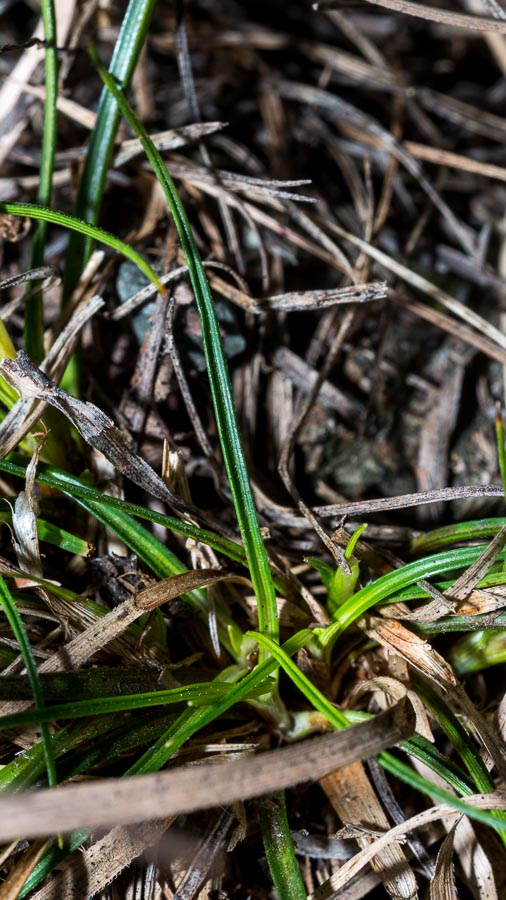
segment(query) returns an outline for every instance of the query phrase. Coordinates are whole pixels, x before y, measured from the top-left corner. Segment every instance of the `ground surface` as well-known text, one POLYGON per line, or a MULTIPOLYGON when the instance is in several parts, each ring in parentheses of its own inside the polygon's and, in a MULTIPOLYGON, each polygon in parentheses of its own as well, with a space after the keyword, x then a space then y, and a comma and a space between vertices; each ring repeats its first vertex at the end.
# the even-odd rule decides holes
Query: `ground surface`
MULTIPOLYGON (((29 362, 22 377, 42 404, 29 422, 30 400, 0 424, 2 519, 1 573, 30 640, 47 705, 93 701, 88 707, 53 714, 47 740, 52 744, 58 782, 101 779, 220 758, 224 763, 339 725, 331 709, 377 714, 409 692, 417 712, 417 738, 378 760, 360 761, 286 793, 286 814, 301 874, 298 889, 276 878, 271 857, 288 853, 289 834, 276 849, 275 830, 284 820, 280 795, 222 807, 218 788, 215 807, 138 829, 82 834, 86 854, 59 852, 14 830, 2 849, 2 900, 21 895, 27 877, 32 897, 175 898, 409 897, 494 899, 504 893, 504 846, 489 822, 437 813, 401 844, 393 840, 356 873, 343 867, 383 833, 445 798, 437 790, 461 797, 485 793, 485 810, 504 808, 504 754, 504 509, 494 421, 504 397, 506 246, 506 12, 493 0, 412 16, 377 4, 193 2, 156 4, 128 96, 167 164, 188 214, 213 292, 258 516, 276 580, 282 639, 342 616, 343 634, 324 654, 307 642, 292 658, 323 699, 319 706, 286 671, 280 677, 280 701, 238 703, 192 727, 185 704, 152 706, 155 693, 253 672, 259 655, 243 632, 259 627, 254 592, 234 541, 240 538, 207 379, 201 328, 182 250, 159 183, 122 118, 109 165, 98 155, 107 181, 95 208, 97 223, 139 251, 168 282, 169 296, 136 297, 149 281, 134 263, 107 249, 83 274, 83 248, 67 230, 50 223, 41 265, 45 344, 37 357, 37 332, 19 276, 35 265, 29 219, 1 215, 2 315, 14 348, 3 337, 3 355, 25 348, 35 364, 53 347, 45 372, 66 391, 55 404, 29 362), (136 607, 138 592, 187 569, 198 571, 179 589, 136 607), (48 465, 101 492, 93 500, 61 488, 48 465), (47 483, 30 483, 16 508, 25 468, 33 456, 47 483), (350 537, 363 522, 369 526, 346 557, 352 572, 334 576, 350 537), (104 493, 142 507, 150 522, 106 504, 104 493), (145 697, 134 704, 98 709, 102 698, 145 697), (120 603, 132 615, 119 629, 111 618, 120 603), (85 311, 73 334, 62 330, 75 310, 85 311), (167 741, 177 735, 179 750, 170 762, 167 741), (472 16, 488 16, 489 31, 480 30, 472 16), (164 512, 186 525, 167 530, 164 512), (198 528, 214 532, 209 544, 198 528)), ((93 219, 82 186, 102 83, 85 49, 93 42, 105 66, 128 39, 121 29, 124 3, 56 3, 60 77, 52 208, 93 219)), ((37 3, 1 2, 0 203, 36 202, 43 142, 44 46, 29 43, 40 15, 37 3)), ((18 791, 47 785, 39 724, 4 722, 0 787, 18 791)), ((7 617, 0 625, 0 715, 21 713, 33 695, 7 617)), ((18 397, 2 380, 3 413, 18 397)))

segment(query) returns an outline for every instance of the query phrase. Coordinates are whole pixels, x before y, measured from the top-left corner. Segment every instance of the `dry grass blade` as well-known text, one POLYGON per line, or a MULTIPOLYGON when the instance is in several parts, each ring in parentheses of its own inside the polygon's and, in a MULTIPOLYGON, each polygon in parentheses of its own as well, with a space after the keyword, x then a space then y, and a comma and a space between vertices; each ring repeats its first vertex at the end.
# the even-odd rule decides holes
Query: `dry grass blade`
POLYGON ((36 842, 20 857, 16 864, 7 877, 0 886, 0 900, 17 900, 20 892, 26 880, 47 848, 47 842, 36 842))
MULTIPOLYGON (((499 329, 422 276, 414 272, 371 245, 334 224, 332 229, 344 239, 349 241, 410 285, 438 302, 457 317, 472 326, 478 332, 485 336, 504 352, 506 348, 506 338, 499 329)), ((501 359, 506 358, 503 353, 501 359)))
MULTIPOLYGON (((77 307, 72 316, 54 342, 46 357, 41 365, 41 369, 56 380, 61 376, 75 348, 78 337, 84 326, 104 305, 103 299, 99 295, 95 295, 77 307)), ((33 400, 20 400, 9 411, 0 424, 0 457, 4 457, 16 447, 36 424, 43 413, 45 405, 44 401, 33 406, 33 400)))
POLYGON ((323 291, 291 292, 287 294, 277 295, 261 300, 251 301, 250 308, 253 312, 258 313, 270 311, 283 312, 299 312, 314 310, 321 310, 338 304, 359 303, 365 303, 384 299, 387 295, 387 287, 385 282, 368 284, 357 284, 353 286, 323 291))
MULTIPOLYGON (((380 512, 415 507, 429 503, 448 502, 455 500, 463 500, 480 497, 502 497, 504 493, 501 485, 471 485, 443 488, 439 490, 424 491, 410 494, 361 501, 334 503, 321 506, 317 505, 313 507, 314 514, 322 518, 336 518, 340 519, 344 516, 351 518, 362 518, 380 512)), ((306 520, 293 509, 272 503, 268 506, 264 497, 265 514, 287 527, 294 528, 306 527, 306 520)))
POLYGON ((164 603, 168 602, 197 587, 203 587, 215 584, 226 579, 239 578, 239 576, 230 576, 223 572, 208 569, 187 572, 162 581, 140 592, 115 608, 102 617, 97 617, 95 622, 57 652, 39 667, 40 672, 55 672, 82 666, 99 650, 118 637, 147 610, 152 610, 164 603))
MULTIPOLYGON (((314 386, 319 375, 310 365, 288 348, 280 347, 274 351, 272 360, 277 369, 299 389, 304 393, 308 393, 314 386)), ((326 407, 337 410, 344 419, 354 422, 364 411, 359 403, 345 394, 328 380, 324 380, 319 387, 318 398, 326 407)))
POLYGON ((472 590, 490 569, 494 562, 506 543, 506 527, 503 527, 497 534, 473 565, 468 568, 453 584, 451 588, 446 592, 446 596, 452 600, 463 600, 468 597, 472 590))
MULTIPOLYGON (((309 896, 308 900, 338 900, 342 888, 372 860, 378 851, 392 843, 403 839, 406 834, 427 824, 444 818, 448 820, 457 820, 462 814, 442 803, 410 818, 400 825, 396 826, 375 841, 368 847, 342 866, 338 872, 309 896)), ((466 798, 466 802, 470 805, 480 809, 506 809, 506 796, 504 792, 498 791, 487 795, 475 795, 466 798)))
MULTIPOLYGON (((46 265, 41 267, 35 268, 22 273, 0 281, 0 290, 6 290, 25 283, 31 281, 51 279, 55 282, 59 279, 59 274, 57 269, 53 266, 46 265)), ((2 306, 2 318, 5 322, 6 318, 5 311, 6 307, 2 306)))
POLYGON ((393 619, 386 621, 373 617, 366 632, 381 644, 396 653, 404 659, 424 677, 450 698, 456 707, 460 707, 472 725, 478 739, 490 754, 501 778, 506 780, 506 749, 503 743, 471 701, 458 681, 449 663, 426 641, 416 635, 398 621, 393 619))
POLYGON ((15 361, 6 359, 0 365, 0 373, 18 392, 23 399, 31 401, 37 399, 49 404, 64 414, 89 444, 104 455, 117 469, 138 485, 156 497, 177 507, 181 506, 180 500, 176 498, 145 460, 133 451, 131 443, 110 418, 93 404, 79 400, 73 397, 47 378, 41 370, 34 366, 26 354, 20 350, 15 361))
POLYGON ((458 154, 408 141, 403 144, 409 152, 418 159, 453 168, 490 178, 502 181, 506 181, 506 168, 500 166, 484 163, 458 154))
POLYGON ((453 857, 455 830, 456 826, 454 826, 443 842, 438 852, 434 874, 430 884, 430 889, 429 894, 430 900, 458 900, 458 895, 456 891, 455 880, 453 870, 453 857))
MULTIPOLYGON (((357 763, 332 773, 320 780, 320 784, 342 821, 353 828, 354 834, 360 847, 365 848, 373 842, 373 834, 388 829, 389 822, 361 763, 357 763)), ((414 900, 418 892, 417 882, 403 849, 398 844, 392 844, 381 850, 371 861, 371 866, 380 879, 390 896, 399 900, 414 900)))
POLYGON ((258 796, 322 777, 335 769, 337 760, 343 767, 358 759, 368 758, 408 737, 412 732, 414 723, 410 703, 401 702, 397 706, 367 722, 339 732, 252 758, 233 761, 225 766, 213 764, 122 780, 115 779, 62 787, 52 791, 41 791, 20 797, 0 797, 0 840, 6 841, 21 833, 34 837, 89 826, 106 826, 115 823, 124 825, 232 803, 236 801, 258 796))
POLYGON ((438 192, 423 174, 419 162, 397 142, 392 134, 382 127, 375 118, 334 94, 309 85, 282 81, 278 87, 283 97, 318 106, 332 119, 349 129, 367 142, 371 142, 396 157, 408 172, 415 178, 430 200, 438 210, 466 252, 473 256, 475 255, 475 243, 471 230, 462 225, 438 192))
POLYGON ((471 16, 418 3, 414 3, 409 0, 365 0, 372 5, 378 6, 408 15, 451 26, 489 33, 506 34, 506 22, 490 18, 471 16))
POLYGON ((157 844, 162 836, 172 824, 173 816, 156 822, 152 822, 135 827, 116 827, 89 847, 67 864, 62 872, 49 880, 42 889, 32 895, 32 900, 76 900, 76 898, 91 898, 106 888, 121 871, 148 848, 157 844))

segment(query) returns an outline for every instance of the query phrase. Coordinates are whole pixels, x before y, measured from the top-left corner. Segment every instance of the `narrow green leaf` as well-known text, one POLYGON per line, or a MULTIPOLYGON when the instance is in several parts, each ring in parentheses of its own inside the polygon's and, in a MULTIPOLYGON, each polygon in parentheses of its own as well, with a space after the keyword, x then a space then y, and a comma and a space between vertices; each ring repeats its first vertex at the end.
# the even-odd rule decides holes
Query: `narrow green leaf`
POLYGON ((260 821, 265 852, 271 875, 279 900, 306 900, 307 893, 304 887, 295 853, 288 822, 284 791, 279 794, 266 798, 258 804, 260 813, 260 821))
MULTIPOLYGON (((44 699, 36 667, 28 638, 23 622, 4 579, 0 576, 0 604, 9 623, 19 647, 31 685, 37 714, 44 714, 44 699)), ((57 782, 49 730, 46 724, 41 724, 41 735, 42 739, 49 786, 54 787, 57 782)))
POLYGON ((492 537, 499 532, 502 527, 506 525, 506 518, 495 517, 458 523, 432 530, 413 539, 410 545, 410 555, 420 555, 433 552, 447 545, 480 540, 486 537, 492 537))
POLYGON ((412 788, 414 787, 428 796, 448 805, 472 819, 487 825, 501 833, 506 833, 506 825, 499 823, 495 817, 497 812, 479 809, 470 805, 422 776, 411 767, 391 754, 382 753, 377 757, 383 768, 412 788))
MULTIPOLYGON (((220 699, 230 688, 222 682, 215 681, 208 683, 204 682, 166 690, 119 696, 103 697, 46 706, 0 717, 0 729, 20 727, 24 725, 38 723, 45 724, 62 719, 75 719, 147 708, 157 706, 191 702, 195 705, 208 705, 220 699)), ((252 694, 258 694, 258 689, 252 694)))
MULTIPOLYGON (((93 225, 98 223, 107 174, 109 168, 120 118, 120 112, 115 98, 104 87, 98 104, 96 121, 87 150, 86 159, 79 186, 75 209, 75 216, 93 225)), ((109 68, 110 73, 126 91, 131 82, 148 30, 156 0, 130 0, 124 13, 120 30, 115 45, 109 68)), ((94 237, 90 232, 83 242, 82 235, 73 233, 70 238, 64 274, 64 301, 68 300, 91 253, 94 237)))
POLYGON ((201 322, 203 343, 219 438, 238 522, 245 547, 251 577, 257 601, 259 630, 278 640, 279 630, 275 592, 268 559, 259 525, 246 467, 226 360, 218 322, 208 281, 189 221, 173 181, 160 154, 115 81, 98 62, 97 54, 93 50, 92 57, 105 84, 115 99, 121 111, 140 140, 167 199, 185 256, 201 322))
POLYGON ((156 273, 140 254, 120 239, 95 225, 91 225, 75 217, 68 214, 28 203, 8 202, 0 202, 0 213, 22 216, 58 225, 87 236, 113 249, 133 262, 156 287, 160 293, 165 294, 166 290, 156 273))
MULTIPOLYGON (((42 465, 36 476, 36 482, 64 492, 70 497, 93 502, 102 507, 121 510, 126 513, 164 526, 169 530, 193 539, 209 546, 233 560, 247 566, 245 550, 238 544, 211 531, 199 528, 174 517, 159 513, 137 504, 106 495, 86 484, 76 477, 52 467, 43 469, 42 465)), ((25 479, 26 475, 26 467, 7 460, 0 460, 0 471, 25 479)))
POLYGON ((506 499, 506 457, 504 437, 504 427, 502 411, 500 406, 498 403, 497 407, 495 423, 496 431, 496 437, 499 465, 504 495, 506 499))
MULTIPOLYGON (((188 709, 130 769, 128 775, 145 774, 158 771, 179 748, 194 734, 224 713, 234 705, 247 699, 259 688, 263 688, 268 694, 268 680, 278 667, 278 663, 274 656, 270 656, 257 666, 236 685, 230 688, 224 696, 211 706, 192 711, 188 709)), ((314 633, 309 629, 305 629, 290 638, 283 646, 284 653, 289 657, 309 643, 314 633)))
MULTIPOLYGON (((37 518, 37 529, 39 540, 46 543, 53 545, 74 555, 85 556, 89 555, 90 551, 90 544, 85 540, 41 518, 37 518)), ((0 511, 0 522, 10 523, 12 520, 12 515, 10 511, 0 511)))
MULTIPOLYGON (((321 644, 328 652, 337 638, 354 622, 375 605, 382 602, 387 602, 392 595, 421 580, 428 579, 448 571, 464 569, 475 561, 483 551, 483 545, 461 548, 434 555, 415 561, 388 573, 360 590, 336 610, 335 621, 325 628, 316 630, 321 644)), ((505 560, 505 550, 498 555, 498 560, 505 560)))

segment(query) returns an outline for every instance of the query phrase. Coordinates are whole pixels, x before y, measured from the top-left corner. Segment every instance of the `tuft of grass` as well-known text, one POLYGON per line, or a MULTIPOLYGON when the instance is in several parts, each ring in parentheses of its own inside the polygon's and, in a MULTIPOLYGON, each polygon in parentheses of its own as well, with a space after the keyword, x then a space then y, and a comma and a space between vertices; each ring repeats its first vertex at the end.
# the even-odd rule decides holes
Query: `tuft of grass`
MULTIPOLYGON (((360 544, 365 524, 356 530, 343 553, 351 571, 344 572, 318 556, 306 558, 315 570, 306 579, 319 598, 325 596, 329 625, 308 628, 317 601, 302 590, 291 570, 301 561, 300 543, 287 529, 271 558, 263 538, 251 488, 216 308, 191 224, 167 165, 126 98, 155 6, 155 0, 129 0, 107 72, 92 49, 91 56, 104 84, 80 182, 74 216, 50 209, 56 145, 57 45, 53 0, 41 0, 45 34, 45 97, 41 179, 36 203, 0 203, 0 213, 31 217, 38 222, 32 249, 32 266, 42 264, 48 222, 71 230, 66 262, 63 301, 68 301, 96 240, 132 261, 163 295, 166 291, 151 265, 131 246, 98 227, 107 175, 122 115, 138 137, 166 199, 184 255, 199 314, 206 365, 218 435, 241 541, 198 525, 198 518, 180 517, 103 493, 88 471, 78 475, 44 464, 36 474, 42 508, 36 526, 48 556, 48 577, 28 579, 11 563, 1 561, 0 602, 18 647, 0 645, 2 667, 13 663, 20 648, 33 695, 34 707, 0 717, 4 729, 40 727, 41 740, 6 763, 0 773, 0 791, 22 791, 80 776, 93 777, 108 769, 121 778, 157 772, 189 744, 198 757, 201 743, 224 743, 237 724, 241 736, 262 727, 262 736, 296 740, 325 728, 343 729, 370 716, 341 681, 378 664, 370 628, 361 619, 372 611, 380 617, 387 606, 403 602, 413 613, 430 598, 427 581, 442 594, 480 557, 488 543, 506 523, 505 518, 485 518, 438 528, 405 543, 407 561, 385 575, 386 561, 360 544), (46 616, 71 629, 82 649, 91 633, 105 633, 111 610, 78 593, 82 561, 91 546, 79 533, 90 535, 98 525, 139 559, 150 578, 167 579, 187 574, 191 565, 208 564, 242 576, 242 587, 218 592, 193 586, 180 596, 190 620, 185 659, 171 658, 170 629, 180 636, 186 627, 170 622, 170 607, 135 616, 112 643, 97 641, 77 673, 63 673, 56 683, 37 673, 29 638, 46 616), (123 653, 130 666, 134 660, 140 685, 133 691, 120 681, 123 653), (118 663, 116 680, 107 689, 108 669, 95 654, 97 644, 118 663), (169 682, 153 687, 145 672, 163 671, 169 682), (249 573, 255 594, 257 621, 253 601, 243 587, 249 573), (62 552, 75 555, 71 570, 60 564, 62 552), (281 644, 278 602, 286 616, 281 644), (352 665, 358 655, 367 660, 363 668, 352 665), (62 582, 49 581, 51 567, 62 582)), ((433 724, 437 743, 415 734, 377 760, 399 785, 409 785, 409 803, 436 799, 496 831, 506 844, 505 815, 473 806, 465 799, 475 792, 494 793, 494 778, 483 763, 479 727, 450 697, 440 696, 426 679, 410 671, 409 686, 433 724), (422 777, 412 763, 423 762, 429 771, 422 777)), ((230 209, 238 210, 258 244, 263 276, 268 270, 260 228, 271 228, 279 242, 312 250, 317 260, 331 266, 343 255, 328 235, 340 235, 398 273, 407 283, 426 291, 456 315, 469 318, 475 347, 503 352, 496 330, 426 281, 333 223, 297 214, 273 181, 267 189, 255 176, 247 185, 246 199, 234 195, 230 209), (275 201, 268 213, 255 206, 255 190, 275 201), (287 224, 290 217, 307 235, 303 237, 287 224), (287 220, 279 223, 271 209, 282 210, 287 220)), ((405 633, 421 634, 443 648, 454 675, 463 677, 505 662, 505 614, 498 601, 494 611, 474 615, 450 613, 430 621, 404 619, 405 633)), ((266 857, 278 897, 297 900, 307 894, 294 852, 284 794, 278 793, 260 805, 259 814, 266 857)), ((54 843, 43 854, 18 894, 23 898, 68 855, 88 840, 89 829, 71 834, 65 848, 54 843)), ((42 358, 42 298, 39 291, 26 305, 24 325, 25 346, 36 363, 42 358)), ((504 549, 475 586, 481 592, 506 584, 504 549)), ((20 453, 0 462, 5 479, 26 478, 26 458, 20 453)), ((229 215, 219 177, 198 171, 196 192, 207 184, 229 215)), ((501 475, 506 496, 506 465, 502 416, 497 417, 497 442, 501 475)), ((14 343, 0 319, 0 352, 14 358, 14 343)), ((0 402, 9 410, 18 396, 0 380, 0 402)), ((187 41, 179 30, 180 69, 188 76, 187 41)), ((250 310, 247 285, 230 293, 250 310)), ((429 186, 429 193, 450 223, 453 215, 429 186)), ((173 161, 191 185, 192 164, 173 161)), ((240 241, 230 214, 228 221, 240 264, 240 241)), ((311 114, 315 123, 323 92, 319 89, 311 114)), ((405 165, 405 152, 393 142, 398 161, 405 165)), ((8 510, 0 512, 0 523, 10 524, 8 510)), ((380 132, 364 118, 367 131, 377 136, 380 132)), ((275 116, 275 110, 265 106, 265 122, 275 116)), ((289 309, 298 309, 295 291, 289 309)), ((260 313, 269 301, 254 303, 260 313)))

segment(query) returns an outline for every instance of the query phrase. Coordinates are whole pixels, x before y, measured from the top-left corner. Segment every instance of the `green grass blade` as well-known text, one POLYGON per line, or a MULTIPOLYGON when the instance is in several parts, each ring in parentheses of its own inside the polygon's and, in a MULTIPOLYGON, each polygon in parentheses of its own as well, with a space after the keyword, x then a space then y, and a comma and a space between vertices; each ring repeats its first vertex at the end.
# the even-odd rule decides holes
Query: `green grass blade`
POLYGON ((417 677, 415 672, 413 677, 416 690, 423 699, 426 706, 440 725, 459 754, 474 782, 477 791, 483 793, 492 792, 495 788, 494 780, 488 771, 478 750, 463 725, 440 696, 424 681, 417 677))
MULTIPOLYGON (((57 33, 55 13, 53 0, 41 0, 41 10, 45 42, 44 73, 45 95, 40 169, 37 196, 37 205, 47 207, 51 205, 53 175, 57 136, 57 116, 58 66, 57 33)), ((43 302, 40 288, 35 293, 26 304, 24 325, 25 341, 25 348, 29 356, 38 364, 44 356, 43 339, 43 302)), ((36 227, 33 238, 30 268, 34 269, 44 265, 44 251, 47 233, 47 221, 41 220, 36 227)), ((27 293, 34 289, 33 282, 28 284, 27 293)))
MULTIPOLYGON (((413 679, 415 688, 422 698, 429 710, 440 725, 457 751, 471 776, 477 791, 481 793, 488 793, 495 790, 494 780, 487 769, 478 749, 463 724, 454 714, 448 705, 430 686, 415 674, 413 679)), ((499 811, 494 814, 503 824, 504 829, 501 833, 502 841, 506 842, 506 812, 499 811)))
POLYGON ((260 820, 264 847, 271 875, 279 900, 306 900, 307 894, 301 876, 290 832, 286 811, 285 794, 282 792, 275 796, 268 797, 259 804, 260 820))
MULTIPOLYGON (((39 540, 59 548, 75 555, 88 556, 90 552, 90 546, 89 542, 39 517, 37 519, 37 529, 39 540)), ((10 511, 0 512, 0 522, 11 523, 12 519, 12 515, 10 511)))
MULTIPOLYGON (((102 715, 181 703, 190 703, 195 706, 208 705, 220 699, 230 688, 226 683, 213 681, 164 690, 119 696, 97 697, 90 699, 46 706, 0 717, 0 729, 15 728, 36 723, 45 724, 62 719, 75 719, 98 715, 102 715)), ((253 696, 259 695, 261 689, 257 687, 253 692, 253 696)))
MULTIPOLYGON (((91 224, 97 224, 99 218, 106 178, 110 163, 121 113, 115 99, 108 90, 104 88, 99 101, 96 121, 87 150, 85 166, 81 177, 75 209, 76 216, 91 224)), ((128 89, 146 37, 156 0, 130 0, 124 15, 111 60, 109 72, 124 88, 128 89)), ((94 237, 88 232, 84 241, 78 233, 71 236, 67 253, 64 277, 64 299, 68 300, 91 253, 94 237)))
MULTIPOLYGON (((79 500, 80 505, 89 511, 96 519, 109 528, 156 574, 162 579, 189 571, 186 566, 166 547, 153 535, 123 511, 102 506, 96 503, 79 500)), ((220 643, 236 659, 234 648, 241 648, 243 634, 230 615, 217 602, 216 615, 220 643)), ((207 622, 209 612, 206 591, 196 589, 182 595, 182 599, 207 622)), ((240 664, 244 661, 237 659, 240 664)))
POLYGON ((488 537, 492 537, 500 531, 506 524, 506 518, 496 517, 457 523, 432 530, 413 539, 410 545, 410 555, 419 555, 433 552, 447 545, 468 541, 476 541, 488 537))
MULTIPOLYGON (((325 628, 316 630, 321 644, 328 652, 337 638, 354 622, 375 605, 382 602, 386 602, 397 592, 421 580, 430 578, 449 571, 463 569, 475 562, 484 549, 483 545, 455 549, 418 560, 390 572, 363 588, 342 604, 335 614, 335 621, 325 628)), ((498 556, 496 561, 505 559, 504 549, 498 556)))
POLYGON ((134 263, 155 286, 160 293, 166 294, 166 290, 155 272, 139 253, 120 239, 105 230, 68 214, 29 203, 7 202, 0 202, 0 213, 22 216, 63 226, 80 234, 85 235, 113 249, 134 263))
POLYGON ((208 374, 221 447, 240 531, 244 542, 251 577, 257 601, 259 630, 277 641, 279 630, 275 592, 268 559, 259 525, 246 467, 223 345, 213 301, 207 278, 191 227, 173 181, 160 154, 114 80, 98 62, 97 54, 93 52, 92 57, 104 82, 117 102, 121 111, 140 140, 167 199, 185 256, 201 322, 202 336, 208 374))
POLYGON ((286 652, 284 648, 274 644, 267 636, 252 632, 246 632, 246 636, 260 644, 264 644, 270 653, 277 661, 279 666, 283 668, 292 681, 306 697, 315 709, 322 713, 333 726, 338 730, 348 727, 349 723, 344 713, 328 700, 318 688, 304 674, 286 652))
POLYGON ((78 849, 86 840, 90 833, 90 829, 83 829, 71 833, 67 840, 65 848, 61 848, 56 844, 51 845, 37 864, 26 880, 18 895, 19 900, 27 896, 53 869, 57 865, 66 858, 68 854, 78 849))
MULTIPOLYGON (((240 545, 209 530, 199 528, 174 517, 159 513, 142 506, 103 494, 74 476, 53 467, 41 467, 36 476, 36 482, 66 493, 71 498, 93 502, 100 506, 111 509, 116 509, 145 520, 162 525, 169 530, 206 544, 236 562, 247 565, 247 561, 244 549, 240 545)), ((25 479, 26 475, 26 466, 17 464, 9 460, 0 460, 0 471, 25 479)))
MULTIPOLYGON (((188 710, 183 713, 181 718, 132 766, 128 773, 129 775, 142 774, 158 771, 183 744, 198 731, 213 721, 237 703, 242 702, 262 687, 267 694, 266 682, 279 666, 274 656, 270 656, 257 666, 236 685, 230 688, 224 697, 211 706, 192 711, 188 710)), ((314 634, 311 630, 305 629, 290 638, 283 646, 284 653, 289 657, 309 643, 314 634)))
MULTIPOLYGON (((268 637, 247 631, 246 636, 266 644, 270 652, 277 660, 279 664, 316 709, 320 711, 337 730, 349 726, 348 717, 325 697, 300 670, 292 659, 285 653, 285 647, 280 647, 274 644, 268 637)), ((413 785, 428 795, 432 794, 440 800, 449 804, 462 811, 471 818, 484 822, 497 830, 506 832, 506 825, 500 824, 495 817, 497 813, 478 810, 459 800, 452 794, 434 785, 389 753, 380 753, 378 759, 383 767, 407 783, 413 785), (410 778, 410 773, 417 777, 410 778)), ((407 751, 411 742, 403 741, 402 745, 407 751)))
MULTIPOLYGON (((31 685, 35 706, 38 713, 42 714, 44 710, 44 699, 35 663, 26 631, 23 622, 4 579, 0 575, 0 603, 18 644, 31 685)), ((57 782, 49 729, 45 723, 41 727, 41 735, 43 746, 49 786, 54 787, 57 782)))
POLYGON ((419 790, 428 796, 448 805, 472 819, 487 825, 502 834, 506 834, 506 826, 495 819, 497 812, 479 809, 468 804, 422 776, 411 767, 391 754, 382 753, 377 757, 383 768, 411 787, 419 790))
POLYGON ((496 439, 500 472, 504 495, 506 499, 506 458, 504 434, 504 427, 502 411, 499 403, 497 405, 495 422, 496 434, 496 439))
MULTIPOLYGON (((230 559, 247 567, 247 558, 244 548, 234 541, 209 530, 198 527, 178 519, 133 503, 103 494, 99 491, 85 484, 78 478, 54 467, 45 467, 41 464, 36 476, 36 482, 64 492, 73 499, 93 502, 98 507, 93 514, 98 514, 102 508, 102 516, 108 508, 120 510, 129 515, 162 525, 169 530, 193 539, 209 546, 230 559)), ((17 464, 9 460, 0 460, 0 471, 25 479, 26 475, 26 466, 17 464)), ((285 596, 290 588, 288 581, 281 573, 273 572, 272 576, 277 590, 285 596)))

